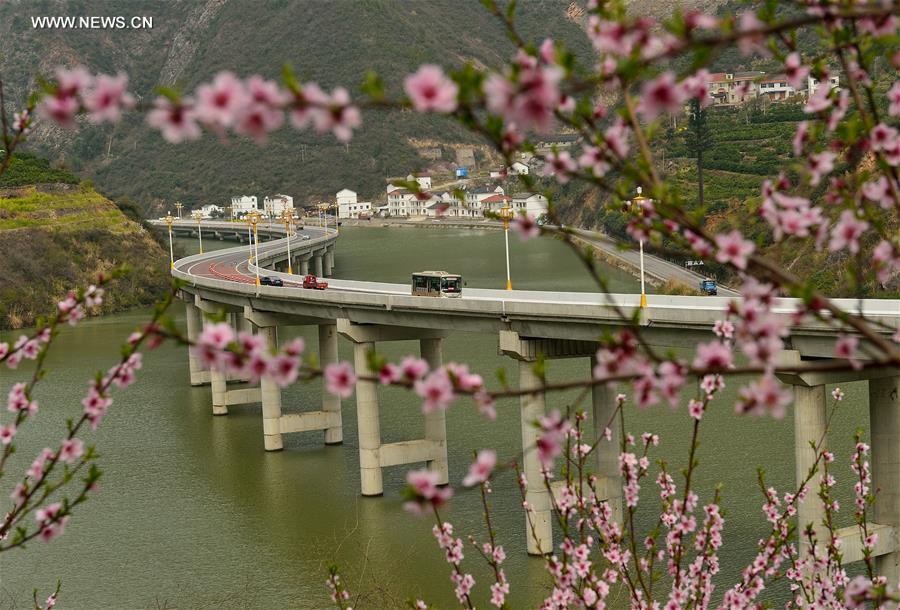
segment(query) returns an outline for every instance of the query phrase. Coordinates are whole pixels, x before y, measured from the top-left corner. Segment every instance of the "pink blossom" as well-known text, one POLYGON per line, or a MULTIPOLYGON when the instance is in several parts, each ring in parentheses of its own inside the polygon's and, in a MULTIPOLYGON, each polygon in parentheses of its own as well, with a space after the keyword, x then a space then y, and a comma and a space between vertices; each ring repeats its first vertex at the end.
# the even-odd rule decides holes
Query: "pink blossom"
POLYGON ((620 159, 624 159, 627 155, 629 150, 628 137, 628 129, 622 118, 617 118, 609 128, 604 132, 604 141, 609 149, 620 159))
POLYGON ((449 374, 454 387, 455 388, 465 392, 469 392, 480 389, 483 384, 483 378, 478 374, 470 372, 468 364, 451 362, 445 365, 445 369, 449 374))
MULTIPOLYGON (((439 507, 445 504, 453 496, 453 490, 450 486, 443 487, 439 486, 440 474, 426 469, 408 471, 406 479, 409 486, 408 491, 413 500, 404 504, 405 509, 414 513, 421 513, 424 507, 428 504, 435 507, 439 507)), ((460 540, 458 552, 460 561, 462 559, 461 544, 460 540)), ((455 542, 452 546, 456 547, 455 542)))
POLYGON ((689 29, 714 29, 719 27, 719 20, 714 16, 696 11, 690 11, 685 14, 684 19, 685 26, 689 29))
POLYGON ((793 150, 794 156, 798 157, 802 154, 805 143, 809 140, 808 129, 808 121, 805 120, 798 123, 796 131, 792 141, 793 150))
POLYGON ((59 455, 59 459, 68 464, 71 464, 81 457, 84 452, 84 444, 82 440, 76 437, 69 439, 65 439, 62 443, 59 455))
POLYGON ((833 390, 831 394, 834 399, 839 402, 843 400, 844 394, 840 387, 838 387, 833 390))
POLYGON ((713 101, 709 93, 709 82, 710 72, 705 69, 701 69, 683 80, 681 86, 684 93, 687 98, 693 98, 699 101, 701 107, 706 107, 713 101))
POLYGON ((543 173, 546 176, 555 176, 558 182, 564 184, 570 180, 570 174, 577 172, 577 166, 575 162, 567 151, 558 151, 554 150, 547 158, 543 173))
POLYGON ((446 371, 444 370, 435 370, 423 379, 417 380, 414 384, 414 390, 416 394, 423 398, 422 411, 427 414, 436 410, 445 410, 455 397, 453 385, 446 371))
POLYGON ((856 254, 859 250, 859 238, 869 226, 868 222, 858 219, 853 211, 844 209, 837 224, 832 228, 829 246, 829 251, 837 251, 847 247, 850 252, 856 254))
POLYGON ((675 83, 675 76, 673 72, 667 71, 655 79, 646 83, 643 87, 638 108, 646 120, 652 120, 664 113, 670 114, 680 111, 685 101, 685 92, 675 83))
POLYGON ((731 339, 734 333, 734 327, 733 323, 727 320, 716 320, 713 327, 713 331, 716 336, 720 338, 731 339))
POLYGON ((496 452, 489 449, 478 451, 475 462, 471 464, 467 475, 463 480, 463 486, 470 487, 483 483, 489 479, 496 465, 497 459, 496 452))
POLYGON ((298 377, 300 360, 296 357, 285 354, 278 354, 272 360, 270 364, 270 373, 274 382, 281 388, 287 387, 295 382, 298 377))
POLYGON ((768 55, 768 51, 765 46, 765 37, 761 32, 766 26, 752 11, 748 10, 740 13, 738 30, 742 36, 738 40, 738 48, 743 55, 748 55, 755 53, 766 56, 768 55))
POLYGON ((524 213, 515 217, 510 224, 513 230, 519 234, 521 241, 527 241, 540 235, 540 225, 538 225, 533 216, 524 213))
POLYGON ((379 380, 382 385, 389 385, 397 382, 401 380, 403 375, 401 370, 397 365, 390 363, 386 363, 379 371, 379 380))
POLYGON ((429 365, 424 359, 408 356, 401 361, 400 368, 405 378, 409 381, 414 381, 423 377, 429 372, 429 365))
POLYGON ((0 443, 4 446, 9 445, 16 434, 17 430, 15 424, 11 424, 4 426, 0 426, 0 443))
POLYGON ((883 284, 889 281, 900 269, 900 254, 888 240, 881 240, 873 250, 872 259, 878 280, 883 284))
POLYGON ((719 341, 714 341, 707 343, 702 343, 697 346, 697 352, 693 364, 693 368, 700 370, 709 369, 726 369, 730 367, 732 363, 732 352, 730 347, 719 341))
POLYGON ((89 121, 96 124, 106 122, 115 123, 119 121, 123 110, 133 107, 135 99, 127 90, 128 82, 128 76, 121 72, 115 77, 103 74, 98 76, 84 95, 84 105, 89 114, 89 121))
POLYGON ((195 140, 201 136, 201 131, 197 123, 197 117, 192 107, 190 99, 185 99, 178 102, 173 102, 164 97, 157 97, 154 103, 154 109, 147 114, 147 124, 161 131, 164 139, 169 143, 176 144, 184 141, 195 140))
POLYGON ((282 347, 282 350, 286 355, 298 357, 305 351, 305 341, 302 337, 298 337, 289 342, 282 347))
POLYGON ((829 108, 832 104, 830 97, 831 92, 830 87, 824 84, 821 84, 808 99, 807 103, 804 107, 804 112, 809 113, 814 113, 821 112, 829 108))
POLYGON ((691 399, 688 404, 688 411, 690 416, 698 421, 702 418, 705 408, 703 403, 695 399, 691 399))
POLYGON ((497 417, 494 398, 489 393, 484 390, 477 391, 473 397, 476 403, 479 413, 493 422, 497 417))
POLYGON ((222 71, 216 75, 211 83, 206 83, 199 86, 196 91, 196 102, 195 111, 197 119, 219 131, 229 128, 236 124, 240 116, 251 100, 245 85, 239 78, 229 71, 222 71))
POLYGON ((554 65, 539 65, 528 55, 523 59, 516 83, 501 74, 490 74, 483 87, 488 110, 503 117, 523 129, 533 128, 542 132, 548 131, 553 124, 554 112, 560 100, 559 83, 563 75, 562 70, 554 65))
POLYGON ((414 108, 420 112, 432 111, 442 113, 451 113, 457 108, 457 101, 458 87, 451 79, 446 76, 440 67, 432 64, 421 65, 415 73, 406 77, 404 81, 404 90, 412 102, 414 108))
POLYGON ((736 404, 736 412, 760 415, 768 413, 777 419, 784 418, 785 408, 791 402, 793 397, 791 391, 780 384, 771 373, 767 373, 749 385, 739 390, 739 398, 736 404))
POLYGON ((341 87, 333 89, 331 96, 327 100, 323 111, 314 113, 312 117, 315 128, 320 133, 332 132, 337 139, 345 143, 352 139, 353 131, 361 125, 361 116, 358 108, 351 104, 348 91, 341 87))
POLYGON ((889 184, 886 176, 880 176, 878 179, 867 182, 862 185, 861 191, 864 196, 871 201, 876 202, 882 207, 889 209, 892 203, 888 197, 889 189, 889 184))
POLYGON ((871 146, 874 151, 887 151, 898 141, 898 132, 896 128, 888 126, 882 122, 878 124, 871 130, 869 139, 871 146))
POLYGON ((300 90, 295 92, 291 106, 290 118, 294 127, 298 129, 305 129, 311 122, 315 120, 316 115, 323 113, 328 102, 328 97, 316 83, 312 82, 304 84, 300 90))
POLYGON ((755 251, 755 247, 753 243, 744 239, 739 230, 733 230, 729 233, 716 235, 715 242, 718 249, 716 256, 716 260, 722 263, 729 263, 741 270, 745 269, 747 265, 748 257, 755 251))
POLYGON ((815 187, 820 183, 822 176, 826 175, 834 169, 834 161, 837 157, 833 152, 825 151, 818 154, 810 155, 808 163, 808 169, 810 176, 810 184, 815 187))
POLYGON ((326 384, 326 388, 329 393, 339 396, 343 398, 348 398, 353 392, 356 381, 356 376, 351 365, 347 362, 331 363, 326 366, 324 373, 326 384))
POLYGON ((809 67, 802 64, 802 60, 798 52, 792 52, 785 58, 785 73, 789 85, 796 89, 800 89, 805 83, 810 71, 809 67))
POLYGON ((888 111, 890 116, 900 116, 900 81, 895 81, 894 83, 887 93, 889 103, 889 107, 888 111))

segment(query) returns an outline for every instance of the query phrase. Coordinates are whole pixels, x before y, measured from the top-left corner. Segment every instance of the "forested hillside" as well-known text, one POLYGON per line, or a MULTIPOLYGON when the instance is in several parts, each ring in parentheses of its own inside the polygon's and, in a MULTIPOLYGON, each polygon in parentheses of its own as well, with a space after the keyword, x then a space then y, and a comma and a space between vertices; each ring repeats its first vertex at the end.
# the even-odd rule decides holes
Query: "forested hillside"
MULTIPOLYGON (((370 69, 382 74, 394 94, 404 76, 421 63, 431 61, 453 66, 470 60, 481 66, 497 66, 513 51, 501 25, 475 0, 431 0, 424 2, 374 0, 311 2, 228 0, 135 3, 126 1, 62 2, 0 2, 0 71, 10 86, 13 99, 22 100, 38 73, 48 73, 54 65, 82 63, 94 70, 129 72, 133 91, 148 100, 155 85, 172 85, 186 91, 223 69, 279 77, 282 65, 288 62, 302 80, 313 80, 328 88, 340 85, 356 88, 370 69), (154 29, 137 31, 83 30, 35 31, 30 24, 31 15, 82 15, 152 15, 154 29)), ((328 196, 347 186, 367 196, 382 191, 384 176, 401 175, 429 164, 409 140, 435 138, 443 143, 479 141, 448 121, 415 113, 377 113, 364 116, 364 128, 347 148, 330 137, 284 129, 263 150, 244 140, 222 144, 212 139, 179 146, 167 145, 135 116, 114 127, 85 127, 76 134, 40 129, 33 138, 38 152, 91 178, 112 196, 126 195, 145 205, 148 199, 179 199, 189 206, 222 200, 240 193, 268 194, 283 191, 302 201, 328 196)), ((567 1, 531 0, 518 10, 522 32, 539 40, 547 36, 559 38, 584 53, 589 46, 579 24, 566 17, 567 1)))

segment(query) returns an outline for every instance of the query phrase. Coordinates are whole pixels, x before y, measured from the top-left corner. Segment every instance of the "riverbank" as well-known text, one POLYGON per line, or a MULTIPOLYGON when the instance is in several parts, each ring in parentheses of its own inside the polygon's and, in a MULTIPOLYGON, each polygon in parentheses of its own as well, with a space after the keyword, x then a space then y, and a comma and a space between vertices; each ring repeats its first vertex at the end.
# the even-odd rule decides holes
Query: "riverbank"
POLYGON ((53 304, 64 297, 68 291, 94 283, 98 273, 108 274, 124 267, 130 272, 113 282, 100 312, 111 313, 151 304, 161 297, 169 283, 166 265, 160 263, 166 254, 145 228, 125 215, 114 203, 101 195, 88 184, 50 183, 0 188, 0 279, 0 328, 9 329, 33 325, 38 317, 53 312, 53 304))

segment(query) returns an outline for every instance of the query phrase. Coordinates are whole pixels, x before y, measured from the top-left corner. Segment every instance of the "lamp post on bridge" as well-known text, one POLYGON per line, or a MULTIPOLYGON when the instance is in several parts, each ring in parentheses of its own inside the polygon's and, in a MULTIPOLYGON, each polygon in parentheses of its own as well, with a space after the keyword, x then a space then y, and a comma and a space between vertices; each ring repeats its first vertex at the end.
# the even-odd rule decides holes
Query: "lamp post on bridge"
POLYGON ((508 235, 509 222, 513 217, 513 210, 508 204, 504 204, 499 210, 499 214, 503 221, 505 240, 506 268, 506 290, 512 290, 510 271, 509 244, 508 235))
POLYGON ((287 242, 287 252, 288 268, 287 270, 288 274, 293 274, 292 267, 292 263, 290 246, 291 230, 293 221, 293 217, 292 213, 289 209, 285 208, 282 213, 282 219, 285 226, 287 242))
POLYGON ((201 225, 202 217, 202 212, 198 210, 192 211, 192 216, 197 222, 198 229, 199 249, 199 253, 203 255, 202 236, 202 229, 201 225))
MULTIPOLYGON (((641 287, 640 308, 647 308, 647 301, 645 289, 644 259, 643 248, 643 239, 639 239, 640 257, 640 275, 641 287)), ((637 206, 638 215, 643 216, 644 211, 643 202, 650 200, 642 195, 642 187, 638 186, 637 189, 637 195, 630 203, 631 206, 637 206)))
POLYGON ((174 269, 174 260, 173 241, 173 237, 172 228, 175 218, 169 211, 164 219, 166 223, 168 228, 168 232, 170 251, 170 269, 174 269))
POLYGON ((183 204, 180 202, 175 202, 175 207, 177 211, 177 216, 180 221, 182 218, 182 212, 183 204))
POLYGON ((261 285, 258 266, 258 242, 257 225, 261 219, 259 213, 260 212, 252 212, 248 214, 248 221, 252 228, 253 242, 251 246, 251 261, 255 260, 256 268, 255 276, 256 275, 255 282, 257 286, 261 285))

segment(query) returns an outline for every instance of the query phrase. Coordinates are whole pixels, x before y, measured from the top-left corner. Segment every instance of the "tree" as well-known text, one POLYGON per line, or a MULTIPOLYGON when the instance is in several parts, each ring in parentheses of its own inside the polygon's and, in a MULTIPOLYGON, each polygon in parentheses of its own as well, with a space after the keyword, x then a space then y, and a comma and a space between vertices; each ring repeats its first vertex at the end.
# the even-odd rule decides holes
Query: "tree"
POLYGON ((702 207, 704 203, 703 160, 703 152, 714 147, 714 141, 707 120, 706 112, 697 98, 692 98, 690 102, 688 129, 686 133, 686 144, 691 156, 697 159, 697 166, 699 197, 699 203, 702 207))

